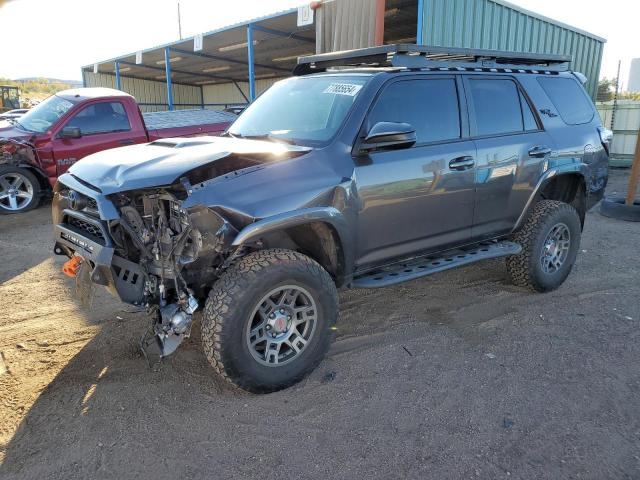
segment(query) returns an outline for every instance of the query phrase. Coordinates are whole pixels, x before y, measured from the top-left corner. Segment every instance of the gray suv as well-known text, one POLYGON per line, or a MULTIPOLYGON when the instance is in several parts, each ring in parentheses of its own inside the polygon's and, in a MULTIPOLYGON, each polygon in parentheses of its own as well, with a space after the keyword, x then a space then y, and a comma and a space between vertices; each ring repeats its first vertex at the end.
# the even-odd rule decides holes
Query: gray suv
POLYGON ((514 284, 540 292, 556 289, 567 278, 578 254, 585 213, 602 197, 607 181, 609 136, 582 85, 586 78, 569 70, 567 57, 402 45, 388 46, 301 58, 292 78, 280 81, 258 98, 221 137, 165 140, 106 151, 85 158, 60 177, 54 196, 55 253, 71 257, 63 269, 85 286, 103 285, 123 301, 148 309, 152 325, 140 342, 149 361, 170 355, 189 334, 194 312, 202 310, 202 345, 212 367, 231 383, 252 392, 268 392, 291 386, 315 368, 329 348, 332 328, 339 314, 337 288, 379 288, 485 259, 503 257, 514 284))

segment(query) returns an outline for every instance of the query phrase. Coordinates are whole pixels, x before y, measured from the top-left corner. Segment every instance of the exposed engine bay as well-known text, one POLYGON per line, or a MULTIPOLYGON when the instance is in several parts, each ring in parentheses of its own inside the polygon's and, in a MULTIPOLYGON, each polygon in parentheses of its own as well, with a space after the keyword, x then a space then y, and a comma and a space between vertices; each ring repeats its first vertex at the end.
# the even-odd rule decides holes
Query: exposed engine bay
MULTIPOLYGON (((225 265, 237 252, 230 245, 238 231, 216 212, 208 207, 195 207, 188 211, 181 208, 182 190, 156 189, 113 194, 109 198, 121 214, 120 219, 107 221, 108 234, 113 244, 112 268, 116 292, 124 301, 146 308, 153 320, 152 326, 141 341, 142 350, 151 364, 153 358, 163 358, 173 353, 183 340, 189 336, 194 313, 199 305, 198 299, 205 296, 207 286, 213 283, 225 265)), ((78 285, 78 291, 84 296, 93 283, 102 283, 101 275, 90 261, 76 262, 70 267, 78 285), (92 274, 82 274, 92 270, 92 274)), ((84 197, 73 191, 60 192, 74 210, 91 215, 93 206, 84 197)), ((81 220, 69 215, 64 221, 77 228, 89 228, 81 220)), ((78 250, 68 263, 82 255, 78 250)))
POLYGON ((160 358, 170 355, 190 332, 193 315, 199 306, 196 297, 203 297, 203 290, 217 276, 217 272, 229 255, 230 244, 237 232, 228 222, 211 209, 202 207, 190 212, 182 209, 179 201, 173 194, 165 191, 117 194, 112 199, 122 216, 120 220, 109 225, 111 237, 116 245, 115 254, 139 265, 144 272, 145 277, 142 302, 155 317, 152 331, 143 339, 142 346, 145 353, 157 353, 160 358))

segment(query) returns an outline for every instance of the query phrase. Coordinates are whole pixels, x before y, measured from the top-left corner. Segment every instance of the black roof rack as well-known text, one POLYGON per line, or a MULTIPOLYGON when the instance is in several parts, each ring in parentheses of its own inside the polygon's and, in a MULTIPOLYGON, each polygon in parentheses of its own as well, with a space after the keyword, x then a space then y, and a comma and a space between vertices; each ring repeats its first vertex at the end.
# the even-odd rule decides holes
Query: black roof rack
POLYGON ((572 56, 499 51, 492 50, 440 47, 434 47, 412 44, 396 44, 300 57, 293 73, 299 75, 325 71, 328 67, 392 67, 412 69, 434 68, 491 69, 532 70, 555 72, 568 71, 572 56))

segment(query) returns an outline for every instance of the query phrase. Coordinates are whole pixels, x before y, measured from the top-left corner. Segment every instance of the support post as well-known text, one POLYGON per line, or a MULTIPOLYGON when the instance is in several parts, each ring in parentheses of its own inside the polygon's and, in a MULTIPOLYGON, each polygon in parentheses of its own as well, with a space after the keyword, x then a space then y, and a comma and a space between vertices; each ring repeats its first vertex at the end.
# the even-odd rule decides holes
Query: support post
POLYGON ((203 87, 201 84, 200 89, 200 93, 201 105, 201 109, 205 110, 204 100, 204 96, 203 87))
POLYGON ((640 129, 638 132, 634 158, 630 174, 629 184, 625 204, 633 207, 635 197, 640 181, 640 129))
POLYGON ((376 0, 375 23, 374 46, 382 46, 384 43, 384 26, 385 4, 385 0, 376 0))
POLYGON ((84 68, 81 69, 82 79, 82 86, 85 87, 87 86, 86 77, 84 68))
POLYGON ((167 92, 167 96, 168 110, 172 111, 174 108, 173 103, 172 84, 171 75, 170 54, 170 50, 167 46, 164 53, 165 61, 165 69, 167 92))
POLYGON ((120 65, 118 61, 116 61, 115 64, 115 71, 116 89, 118 90, 122 90, 121 85, 120 69, 120 65))
POLYGON ((240 86, 236 81, 233 81, 233 82, 237 89, 244 99, 246 103, 250 103, 250 102, 246 95, 240 86))
POLYGON ((417 23, 416 40, 416 44, 421 45, 423 42, 423 27, 424 5, 424 0, 418 0, 417 11, 417 23))
POLYGON ((250 22, 247 27, 247 38, 248 60, 249 101, 252 102, 255 98, 255 81, 254 58, 253 31, 253 26, 250 22))

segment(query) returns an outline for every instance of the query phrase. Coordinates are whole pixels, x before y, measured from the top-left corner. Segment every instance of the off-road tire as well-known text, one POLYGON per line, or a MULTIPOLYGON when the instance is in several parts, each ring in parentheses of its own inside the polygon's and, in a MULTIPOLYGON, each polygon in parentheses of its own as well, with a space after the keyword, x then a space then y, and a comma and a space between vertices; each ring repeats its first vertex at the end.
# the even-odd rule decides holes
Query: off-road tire
POLYGON ((552 200, 541 200, 534 206, 525 223, 513 236, 513 240, 522 246, 522 253, 507 257, 506 261, 507 269, 512 281, 515 285, 528 288, 534 291, 543 292, 554 290, 562 284, 569 274, 575 261, 580 246, 581 230, 581 225, 578 213, 574 207, 566 203, 552 200), (561 223, 568 227, 570 234, 570 245, 566 259, 560 268, 554 273, 545 273, 540 261, 544 246, 544 242, 553 227, 561 223))
POLYGON ((298 382, 315 369, 324 357, 331 343, 332 329, 338 315, 338 297, 336 287, 329 273, 312 259, 294 251, 283 249, 269 249, 251 253, 227 269, 214 285, 207 299, 202 320, 202 342, 205 355, 218 374, 236 386, 254 393, 266 393, 286 388, 298 382), (253 358, 245 338, 251 314, 262 296, 281 285, 299 285, 313 296, 318 312, 314 333, 305 349, 290 363, 274 367, 262 365, 253 358))
POLYGON ((26 212, 34 209, 38 207, 42 198, 42 191, 40 183, 35 174, 26 168, 17 167, 10 165, 0 166, 0 177, 6 174, 16 173, 19 174, 27 181, 31 184, 33 191, 33 195, 30 202, 23 207, 17 210, 10 210, 0 205, 0 215, 17 214, 26 212))

